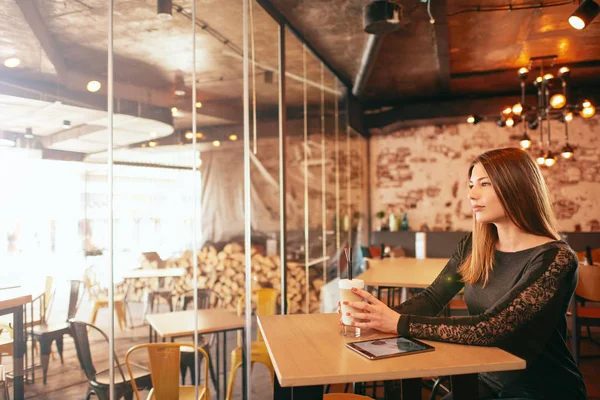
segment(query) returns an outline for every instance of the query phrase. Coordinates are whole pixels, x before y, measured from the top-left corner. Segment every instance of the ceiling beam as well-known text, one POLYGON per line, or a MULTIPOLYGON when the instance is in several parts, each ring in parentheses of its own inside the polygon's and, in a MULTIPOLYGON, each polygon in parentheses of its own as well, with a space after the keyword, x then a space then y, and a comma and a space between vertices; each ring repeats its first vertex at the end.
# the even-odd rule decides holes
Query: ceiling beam
MULTIPOLYGON (((429 125, 464 123, 469 115, 474 114, 494 119, 500 116, 500 111, 504 106, 515 104, 518 100, 518 95, 503 94, 492 97, 476 97, 453 98, 423 101, 409 101, 367 111, 365 117, 365 124, 371 135, 392 133, 395 129, 429 125)), ((598 87, 590 87, 586 95, 594 104, 598 104, 600 91, 598 87)), ((537 100, 535 95, 527 95, 524 104, 536 104, 537 100)))
MULTIPOLYGON (((508 73, 512 73, 516 77, 518 68, 513 68, 511 69, 500 69, 480 71, 476 71, 453 73, 450 75, 451 79, 466 79, 474 77, 483 77, 496 75, 508 73)), ((564 63, 565 66, 568 66, 571 70, 575 69, 584 68, 589 68, 600 67, 600 60, 590 60, 586 61, 570 63, 564 63)), ((563 64, 559 64, 556 66, 562 66, 563 64)))
POLYGON ((447 18, 447 0, 440 0, 438 1, 432 2, 432 14, 435 20, 434 29, 435 48, 438 64, 438 85, 441 93, 450 93, 450 57, 449 32, 447 18))
POLYGON ((15 0, 23 15, 47 56, 53 65, 60 80, 64 83, 68 82, 69 72, 63 60, 59 46, 53 38, 44 21, 35 2, 32 0, 15 0))

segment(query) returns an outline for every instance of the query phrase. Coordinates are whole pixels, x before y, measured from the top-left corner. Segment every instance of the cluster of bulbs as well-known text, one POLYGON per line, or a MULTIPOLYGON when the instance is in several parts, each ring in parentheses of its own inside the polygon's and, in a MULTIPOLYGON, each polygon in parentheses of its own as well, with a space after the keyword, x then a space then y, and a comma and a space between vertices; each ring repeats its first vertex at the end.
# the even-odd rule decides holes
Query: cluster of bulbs
MULTIPOLYGON (((529 74, 529 69, 524 67, 518 70, 518 76, 521 82, 521 101, 513 106, 506 106, 502 109, 500 118, 496 120, 498 126, 514 127, 522 123, 523 127, 523 134, 519 139, 521 148, 526 150, 531 147, 532 141, 527 132, 527 127, 531 130, 540 129, 540 142, 542 150, 537 159, 538 164, 551 167, 556 164, 557 158, 550 148, 551 143, 550 136, 550 119, 556 119, 565 124, 565 143, 560 152, 563 159, 571 159, 575 151, 569 143, 568 136, 568 124, 573 120, 575 112, 585 119, 593 117, 596 111, 594 106, 587 98, 577 104, 568 104, 567 82, 570 75, 570 69, 564 65, 558 71, 556 76, 550 73, 544 74, 542 67, 540 74, 533 83, 537 90, 537 107, 528 107, 525 103, 525 81, 529 74), (544 125, 543 121, 547 121, 547 150, 544 152, 544 125)), ((485 118, 477 115, 472 115, 467 118, 467 123, 476 124, 485 118)))

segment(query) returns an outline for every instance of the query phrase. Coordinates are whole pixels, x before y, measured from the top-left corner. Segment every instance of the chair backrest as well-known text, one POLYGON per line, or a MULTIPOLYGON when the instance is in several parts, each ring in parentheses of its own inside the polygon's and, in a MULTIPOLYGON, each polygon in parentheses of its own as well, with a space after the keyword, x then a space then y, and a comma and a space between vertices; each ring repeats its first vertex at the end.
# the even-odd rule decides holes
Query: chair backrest
MULTIPOLYGON (((277 300, 279 295, 279 291, 272 288, 261 288, 253 291, 253 295, 256 303, 256 315, 261 316, 272 315, 276 313, 277 300)), ((237 312, 238 316, 242 316, 245 300, 242 295, 238 302, 237 312)), ((257 336, 257 341, 263 341, 262 334, 259 328, 257 336)), ((242 347, 242 342, 241 333, 238 332, 238 345, 242 347)))
MULTIPOLYGON (((217 308, 221 307, 222 303, 222 299, 217 293, 210 289, 206 288, 198 288, 197 291, 197 309, 202 309, 217 308)), ((183 306, 184 310, 188 308, 188 303, 193 303, 193 298, 189 301, 185 301, 183 306)), ((188 292, 185 297, 190 298, 187 296, 193 296, 193 290, 188 292)))
MULTIPOLYGON (((77 355, 80 365, 89 381, 95 382, 96 372, 97 372, 93 363, 88 334, 90 328, 98 332, 105 340, 108 345, 109 342, 108 337, 104 332, 94 325, 81 321, 70 319, 69 322, 70 331, 74 341, 77 355)), ((126 379, 120 363, 115 352, 114 357, 115 365, 124 381, 126 381, 126 379)))
MULTIPOLYGON (((181 347, 189 347, 194 348, 193 344, 179 343, 147 343, 134 346, 128 350, 125 358, 125 362, 128 370, 136 398, 140 400, 140 396, 129 361, 131 354, 140 349, 146 348, 148 356, 152 382, 154 399, 169 400, 179 400, 179 377, 180 367, 181 347)), ((209 355, 202 348, 198 347, 199 358, 203 357, 204 367, 204 381, 208 392, 209 355)))
POLYGON ((69 300, 67 317, 67 321, 71 320, 71 319, 75 318, 78 309, 80 296, 80 289, 82 282, 78 280, 70 280, 70 293, 69 300))
POLYGON ((589 301, 600 302, 600 264, 588 265, 579 264, 579 271, 578 284, 575 293, 579 297, 589 301))

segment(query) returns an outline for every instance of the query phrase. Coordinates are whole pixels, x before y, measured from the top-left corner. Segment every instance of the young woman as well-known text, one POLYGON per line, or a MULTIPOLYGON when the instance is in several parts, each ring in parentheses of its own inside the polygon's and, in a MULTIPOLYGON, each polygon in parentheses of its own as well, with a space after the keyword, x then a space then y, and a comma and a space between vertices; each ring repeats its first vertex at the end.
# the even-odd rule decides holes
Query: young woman
POLYGON ((526 152, 513 147, 489 151, 477 157, 469 169, 469 197, 473 210, 473 231, 462 240, 446 266, 429 288, 394 309, 389 308, 367 292, 353 289, 367 301, 351 303, 356 326, 425 339, 469 345, 496 346, 527 360, 526 370, 480 374, 480 399, 588 399, 583 378, 566 345, 566 312, 577 283, 578 258, 567 244, 560 240, 544 180, 537 165, 526 152), (438 317, 442 310, 462 288, 470 316, 461 317, 438 317))

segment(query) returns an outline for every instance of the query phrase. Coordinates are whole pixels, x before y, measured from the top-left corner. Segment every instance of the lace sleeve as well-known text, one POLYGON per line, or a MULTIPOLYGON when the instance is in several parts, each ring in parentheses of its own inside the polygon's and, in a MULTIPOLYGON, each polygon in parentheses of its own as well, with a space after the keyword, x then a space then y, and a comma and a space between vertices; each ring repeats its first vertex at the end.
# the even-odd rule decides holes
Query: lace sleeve
POLYGON ((484 313, 476 316, 440 318, 409 315, 402 315, 398 323, 398 334, 420 338, 447 342, 471 345, 492 346, 510 336, 521 326, 532 320, 541 313, 558 313, 560 309, 560 301, 553 301, 566 295, 567 289, 564 284, 568 275, 576 270, 578 263, 577 259, 571 250, 564 245, 546 250, 533 260, 523 276, 510 292, 505 295, 492 307, 484 313))
POLYGON ((449 261, 442 271, 430 286, 417 295, 392 309, 401 314, 409 314, 425 316, 435 316, 439 314, 450 301, 464 286, 464 282, 461 281, 461 276, 457 271, 463 260, 470 250, 471 242, 471 234, 469 234, 461 240, 449 261))

